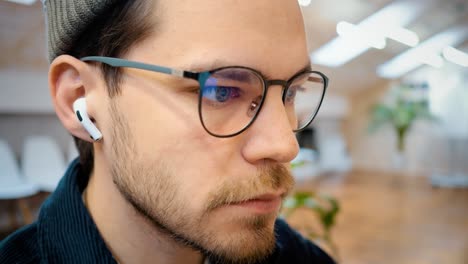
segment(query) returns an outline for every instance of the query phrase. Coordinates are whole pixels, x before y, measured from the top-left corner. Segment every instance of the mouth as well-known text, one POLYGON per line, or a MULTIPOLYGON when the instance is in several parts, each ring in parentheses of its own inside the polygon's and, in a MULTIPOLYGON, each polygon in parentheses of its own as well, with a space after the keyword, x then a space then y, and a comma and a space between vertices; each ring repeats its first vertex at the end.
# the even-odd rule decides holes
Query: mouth
POLYGON ((263 194, 263 195, 256 196, 247 200, 240 201, 227 204, 229 207, 240 210, 245 211, 256 214, 269 214, 278 212, 280 208, 282 200, 285 195, 284 190, 283 192, 263 194))

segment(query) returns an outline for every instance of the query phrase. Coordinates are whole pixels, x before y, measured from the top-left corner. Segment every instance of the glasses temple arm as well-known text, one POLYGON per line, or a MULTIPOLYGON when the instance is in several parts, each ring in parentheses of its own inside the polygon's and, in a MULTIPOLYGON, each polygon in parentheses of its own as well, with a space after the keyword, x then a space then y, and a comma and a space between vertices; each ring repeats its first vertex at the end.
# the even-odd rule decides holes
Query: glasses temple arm
POLYGON ((113 67, 123 67, 141 69, 156 72, 182 77, 195 79, 199 78, 197 73, 183 71, 183 70, 176 69, 155 65, 148 64, 144 63, 131 61, 123 59, 107 57, 99 56, 89 56, 81 58, 81 61, 91 61, 100 62, 109 65, 113 67))

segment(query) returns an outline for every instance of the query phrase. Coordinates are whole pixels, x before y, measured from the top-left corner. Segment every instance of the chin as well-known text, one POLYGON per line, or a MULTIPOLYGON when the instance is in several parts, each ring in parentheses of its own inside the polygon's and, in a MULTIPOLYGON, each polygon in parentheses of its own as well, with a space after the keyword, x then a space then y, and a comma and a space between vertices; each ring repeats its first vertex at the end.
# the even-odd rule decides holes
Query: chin
POLYGON ((229 235, 227 234, 218 238, 220 240, 215 247, 206 247, 207 251, 205 253, 209 258, 218 261, 213 261, 213 263, 255 263, 271 255, 275 247, 275 235, 273 230, 253 231, 244 230, 244 231, 229 235))
POLYGON ((214 260, 220 263, 254 263, 267 257, 273 252, 276 239, 274 231, 274 225, 277 214, 270 214, 266 215, 262 215, 238 216, 234 218, 224 216, 216 216, 216 223, 211 223, 206 227, 211 231, 213 239, 206 241, 208 244, 203 245, 204 253, 214 260))

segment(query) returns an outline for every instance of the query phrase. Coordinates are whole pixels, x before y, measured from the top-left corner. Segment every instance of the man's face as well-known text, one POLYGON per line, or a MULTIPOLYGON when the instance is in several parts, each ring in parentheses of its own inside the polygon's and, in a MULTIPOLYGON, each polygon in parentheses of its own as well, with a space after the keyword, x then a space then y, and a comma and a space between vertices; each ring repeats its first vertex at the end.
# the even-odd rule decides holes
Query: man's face
MULTIPOLYGON (((262 109, 257 119, 248 130, 238 136, 230 138, 217 138, 209 135, 200 124, 197 107, 197 82, 190 80, 156 73, 126 68, 122 88, 122 94, 109 100, 108 110, 108 121, 103 128, 104 136, 104 150, 116 186, 131 203, 160 229, 167 232, 177 240, 213 256, 234 262, 255 261, 268 255, 274 248, 275 237, 273 229, 280 205, 281 198, 292 188, 293 180, 288 170, 288 162, 296 156, 298 147, 294 134, 291 129, 281 98, 281 86, 271 86, 262 109)), ((192 71, 210 70, 215 67, 239 65, 253 68, 275 79, 288 79, 304 67, 308 62, 302 17, 296 0, 217 1, 205 0, 185 0, 181 1, 160 1, 155 10, 156 34, 128 52, 127 59, 192 71)))

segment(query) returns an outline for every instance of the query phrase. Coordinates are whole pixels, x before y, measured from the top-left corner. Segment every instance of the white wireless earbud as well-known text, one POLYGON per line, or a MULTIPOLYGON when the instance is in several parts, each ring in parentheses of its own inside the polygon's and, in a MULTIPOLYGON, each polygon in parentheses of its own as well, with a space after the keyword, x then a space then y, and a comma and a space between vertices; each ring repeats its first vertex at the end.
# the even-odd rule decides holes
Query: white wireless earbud
POLYGON ((91 138, 96 141, 100 140, 102 138, 102 134, 101 133, 94 124, 89 117, 87 113, 86 101, 84 97, 77 99, 73 104, 73 108, 76 115, 78 119, 86 130, 90 135, 91 138))

